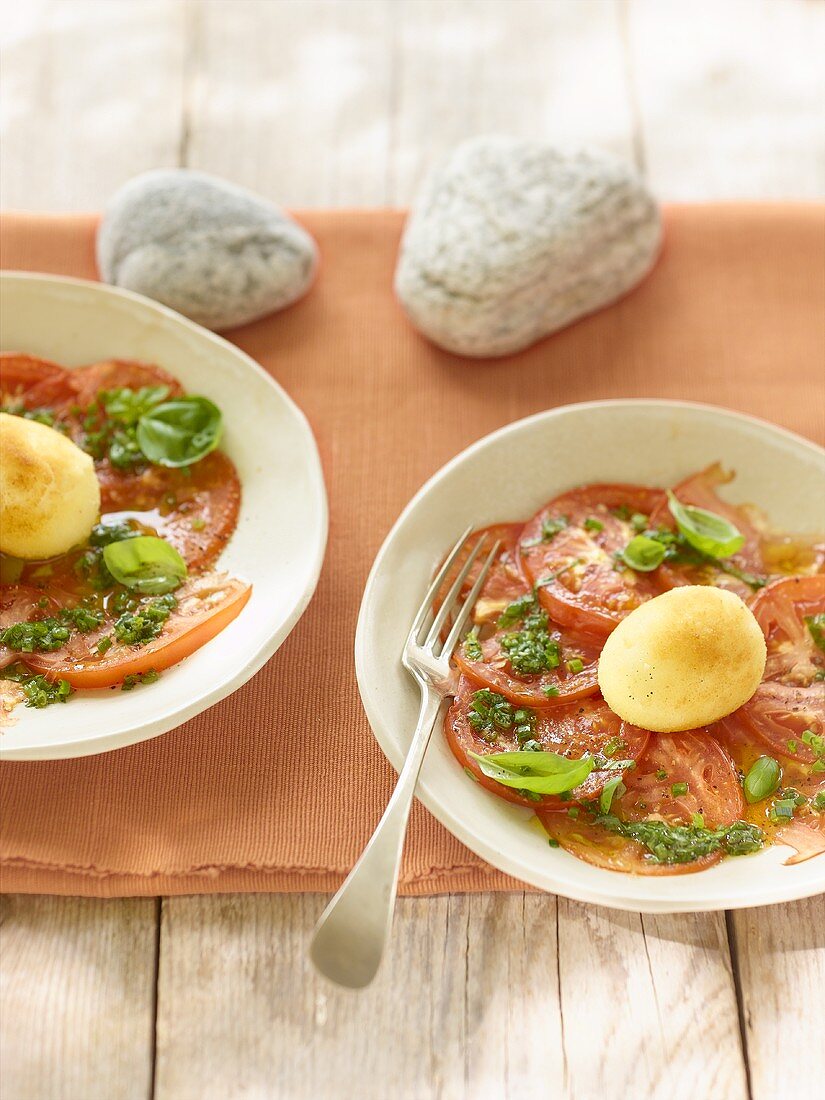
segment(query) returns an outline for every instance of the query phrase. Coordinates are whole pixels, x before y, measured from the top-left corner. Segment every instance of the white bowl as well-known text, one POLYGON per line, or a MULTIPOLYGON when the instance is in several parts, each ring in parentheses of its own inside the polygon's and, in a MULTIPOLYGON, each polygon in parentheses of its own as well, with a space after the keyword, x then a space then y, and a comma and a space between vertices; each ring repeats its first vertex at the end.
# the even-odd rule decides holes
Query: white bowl
POLYGON ((66 705, 33 710, 20 706, 14 712, 17 722, 0 733, 0 757, 15 759, 37 759, 86 755, 120 747, 163 733, 196 715, 242 685, 272 656, 294 627, 314 592, 323 560, 327 531, 327 504, 319 456, 310 427, 295 403, 251 358, 231 344, 164 307, 130 292, 80 280, 15 273, 0 276, 0 329, 3 349, 41 356, 70 367, 110 358, 127 358, 156 363, 170 371, 191 392, 207 395, 222 409, 226 429, 222 446, 237 465, 242 485, 242 500, 238 527, 216 566, 254 584, 251 598, 241 613, 222 633, 151 686, 128 694, 119 691, 81 692, 66 705))
MULTIPOLYGON (((565 406, 512 424, 474 444, 439 471, 408 504, 378 553, 365 589, 356 635, 356 669, 363 702, 377 740, 396 770, 402 765, 418 712, 418 693, 399 663, 404 638, 435 566, 466 525, 482 526, 499 521, 527 519, 547 499, 578 484, 601 481, 622 481, 667 486, 718 459, 738 475, 723 493, 731 500, 759 504, 777 527, 797 532, 825 530, 825 452, 809 442, 764 422, 709 406, 661 401, 627 400, 565 406)), ((575 899, 633 911, 672 912, 746 907, 799 898, 825 892, 825 855, 791 867, 782 865, 790 850, 777 845, 751 857, 728 859, 704 872, 670 877, 636 876, 599 869, 548 845, 546 837, 529 824, 531 813, 495 797, 465 776, 437 727, 425 759, 417 792, 424 805, 467 847, 499 869, 538 888, 575 899)))

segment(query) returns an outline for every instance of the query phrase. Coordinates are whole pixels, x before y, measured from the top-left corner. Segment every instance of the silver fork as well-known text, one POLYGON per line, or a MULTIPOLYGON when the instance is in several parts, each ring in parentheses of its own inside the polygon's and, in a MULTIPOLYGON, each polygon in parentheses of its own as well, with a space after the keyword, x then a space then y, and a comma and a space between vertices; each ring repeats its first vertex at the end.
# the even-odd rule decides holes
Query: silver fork
POLYGON ((484 536, 476 543, 456 577, 437 613, 433 614, 432 603, 466 543, 472 527, 463 533, 433 580, 416 615, 403 650, 402 663, 420 687, 421 701, 417 725, 393 794, 380 821, 358 861, 324 911, 315 928, 309 954, 317 969, 330 980, 349 988, 364 988, 376 976, 391 929, 401 857, 412 799, 424 756, 444 698, 451 694, 449 660, 460 638, 500 544, 493 545, 466 599, 460 600, 461 590, 483 545, 484 536), (442 632, 449 623, 449 632, 443 645, 439 644, 442 632))

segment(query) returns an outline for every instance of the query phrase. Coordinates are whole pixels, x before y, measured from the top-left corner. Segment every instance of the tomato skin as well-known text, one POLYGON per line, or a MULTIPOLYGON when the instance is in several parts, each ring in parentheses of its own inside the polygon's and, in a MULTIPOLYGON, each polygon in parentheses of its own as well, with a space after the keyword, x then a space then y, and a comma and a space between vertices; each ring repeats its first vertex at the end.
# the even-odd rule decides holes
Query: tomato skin
POLYGON ((538 586, 539 599, 554 620, 566 627, 605 638, 632 609, 663 591, 656 573, 642 574, 616 565, 615 554, 626 546, 635 533, 630 524, 612 514, 614 509, 623 508, 646 515, 657 509, 665 496, 662 490, 623 484, 596 484, 573 490, 551 500, 525 526, 520 542, 521 565, 531 584, 538 586), (561 518, 567 519, 567 525, 547 541, 542 538, 544 523, 561 518), (588 529, 584 523, 594 519, 602 526, 599 530, 588 529))
MULTIPOLYGON (((601 699, 587 698, 576 703, 536 712, 535 738, 545 751, 552 751, 577 759, 587 752, 597 754, 612 738, 621 738, 625 745, 616 759, 639 759, 647 745, 649 734, 621 721, 601 699)), ((479 783, 494 794, 510 802, 535 809, 540 805, 546 808, 565 809, 572 803, 551 795, 532 800, 484 775, 477 762, 469 756, 469 751, 481 755, 519 749, 518 741, 511 731, 500 731, 495 744, 484 740, 469 724, 467 714, 477 687, 465 677, 461 677, 454 701, 445 718, 445 733, 449 745, 458 762, 472 773, 479 783)), ((593 771, 575 793, 576 798, 590 798, 599 793, 613 771, 593 771)))
POLYGON ((251 595, 251 585, 220 574, 208 574, 190 579, 178 593, 179 607, 166 622, 159 637, 142 646, 131 646, 115 643, 102 657, 91 651, 91 647, 106 630, 78 637, 87 639, 86 655, 73 657, 64 652, 26 654, 25 659, 28 666, 52 680, 65 679, 76 688, 100 688, 114 686, 129 676, 153 670, 160 672, 178 663, 216 636, 240 613, 251 595))

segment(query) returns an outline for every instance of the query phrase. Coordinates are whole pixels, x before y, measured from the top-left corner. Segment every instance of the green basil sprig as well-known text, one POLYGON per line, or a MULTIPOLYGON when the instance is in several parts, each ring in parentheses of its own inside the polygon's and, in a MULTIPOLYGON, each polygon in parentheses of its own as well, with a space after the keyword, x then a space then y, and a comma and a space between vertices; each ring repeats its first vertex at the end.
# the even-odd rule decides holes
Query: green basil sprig
POLYGON ((706 555, 718 559, 730 557, 743 547, 745 541, 744 537, 736 526, 720 515, 691 505, 681 504, 672 491, 668 490, 668 506, 684 539, 697 550, 706 555))
POLYGON ((152 536, 139 536, 134 538, 113 542, 103 548, 104 562, 115 580, 140 595, 160 595, 176 590, 187 576, 187 566, 180 554, 165 540, 152 536))
POLYGON ((646 572, 654 571, 664 560, 667 552, 667 547, 660 541, 641 534, 635 536, 621 552, 621 556, 626 564, 635 571, 646 572))
POLYGON ((217 406, 205 397, 191 396, 172 400, 155 406, 140 416, 137 427, 137 442, 142 452, 152 464, 175 468, 188 466, 198 462, 217 447, 221 438, 223 426, 222 415, 217 406))
POLYGON ((541 795, 551 795, 564 793, 578 787, 588 777, 594 766, 593 758, 570 759, 552 752, 521 751, 481 755, 474 753, 468 753, 478 764, 484 775, 508 787, 532 792, 541 795))

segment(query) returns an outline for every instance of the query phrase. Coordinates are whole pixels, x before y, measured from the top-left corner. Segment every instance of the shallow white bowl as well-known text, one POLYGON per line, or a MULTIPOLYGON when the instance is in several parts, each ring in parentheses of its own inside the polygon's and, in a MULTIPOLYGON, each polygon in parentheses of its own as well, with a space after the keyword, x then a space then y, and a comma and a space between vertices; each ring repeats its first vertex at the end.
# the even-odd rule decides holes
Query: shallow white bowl
POLYGON ((304 415, 282 389, 246 353, 164 307, 135 294, 87 281, 15 273, 0 275, 0 330, 3 350, 30 353, 71 367, 109 358, 127 358, 156 363, 169 370, 191 392, 207 395, 223 410, 225 430, 222 446, 236 464, 243 487, 239 526, 216 566, 253 583, 253 593, 242 613, 222 633, 151 686, 128 694, 114 691, 80 693, 69 704, 36 711, 19 706, 14 712, 17 723, 0 733, 0 758, 35 759, 84 755, 120 747, 166 732, 209 707, 242 685, 272 656, 294 627, 314 592, 323 560, 327 531, 327 507, 322 471, 314 438, 304 415))
MULTIPOLYGON (((565 406, 512 424, 475 443, 436 474, 411 501, 382 545, 367 582, 356 634, 356 667, 363 703, 377 740, 396 770, 402 765, 418 712, 418 694, 399 662, 404 638, 436 564, 467 525, 482 526, 499 521, 527 519, 547 498, 586 482, 621 481, 667 486, 717 460, 738 473, 724 494, 731 500, 759 504, 776 526, 789 531, 825 531, 825 452, 809 442, 766 423, 709 406, 673 402, 627 400, 565 406)), ((549 848, 546 837, 529 824, 532 813, 497 798, 465 776, 449 749, 440 729, 436 729, 423 768, 417 792, 424 804, 459 840, 498 869, 549 892, 617 908, 652 912, 693 911, 756 906, 825 892, 825 855, 792 867, 782 865, 790 850, 779 845, 751 857, 726 860, 704 872, 670 877, 633 876, 592 867, 562 850, 549 848)))

